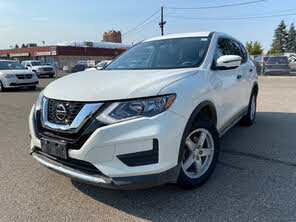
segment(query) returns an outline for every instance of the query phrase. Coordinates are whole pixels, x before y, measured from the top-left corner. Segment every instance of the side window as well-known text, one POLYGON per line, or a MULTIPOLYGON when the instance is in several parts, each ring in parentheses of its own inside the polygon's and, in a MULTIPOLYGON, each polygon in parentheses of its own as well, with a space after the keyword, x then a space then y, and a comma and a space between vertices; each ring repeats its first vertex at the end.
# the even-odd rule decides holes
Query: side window
POLYGON ((241 43, 240 46, 243 56, 242 59, 242 63, 245 63, 246 62, 248 58, 248 54, 246 49, 245 48, 241 43))
POLYGON ((242 63, 244 63, 245 62, 244 55, 241 49, 241 47, 239 43, 233 40, 228 39, 227 41, 230 51, 231 55, 237 55, 242 57, 242 63))
POLYGON ((230 55, 230 52, 227 45, 226 39, 222 38, 221 37, 218 41, 217 47, 215 52, 214 59, 215 61, 219 60, 217 59, 224 55, 230 55))

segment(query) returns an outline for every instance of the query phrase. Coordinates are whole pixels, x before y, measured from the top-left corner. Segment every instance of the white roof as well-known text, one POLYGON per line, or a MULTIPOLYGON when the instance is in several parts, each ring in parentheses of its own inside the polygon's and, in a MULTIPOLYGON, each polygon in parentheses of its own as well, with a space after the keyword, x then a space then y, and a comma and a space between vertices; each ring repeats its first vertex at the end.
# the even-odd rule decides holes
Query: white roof
MULTIPOLYGON (((93 47, 98 48, 109 48, 113 49, 124 48, 128 48, 131 46, 129 45, 120 43, 104 42, 97 42, 89 41, 93 43, 93 47)), ((85 41, 63 41, 65 42, 61 42, 53 45, 60 46, 72 46, 81 47, 85 47, 85 41)))
POLYGON ((158 40, 167 39, 178 38, 195 37, 207 37, 209 36, 211 32, 190 32, 192 33, 187 33, 173 34, 161 36, 148 39, 143 42, 145 42, 158 40))

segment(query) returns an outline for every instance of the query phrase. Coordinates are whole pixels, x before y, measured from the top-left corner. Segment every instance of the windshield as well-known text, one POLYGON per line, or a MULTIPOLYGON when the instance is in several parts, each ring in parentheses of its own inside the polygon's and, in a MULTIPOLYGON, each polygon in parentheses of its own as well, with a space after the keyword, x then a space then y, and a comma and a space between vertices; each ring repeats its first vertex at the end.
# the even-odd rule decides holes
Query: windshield
POLYGON ((45 63, 38 61, 33 61, 31 62, 32 66, 38 66, 45 65, 45 63))
POLYGON ((26 69, 25 67, 17 62, 13 61, 0 61, 0 70, 17 70, 26 69))
POLYGON ((209 43, 209 38, 205 37, 192 37, 188 38, 180 38, 159 40, 147 42, 143 42, 136 45, 127 51, 107 66, 106 70, 131 69, 164 69, 183 68, 198 67, 202 62, 206 54, 209 43))

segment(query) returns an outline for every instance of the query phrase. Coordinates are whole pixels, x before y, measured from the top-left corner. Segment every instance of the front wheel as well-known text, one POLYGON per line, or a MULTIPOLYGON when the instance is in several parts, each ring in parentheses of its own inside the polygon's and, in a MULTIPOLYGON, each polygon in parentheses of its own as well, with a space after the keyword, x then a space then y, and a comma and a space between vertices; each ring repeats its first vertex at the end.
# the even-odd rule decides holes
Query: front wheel
POLYGON ((5 89, 2 82, 1 81, 0 79, 0 92, 4 92, 5 90, 5 89))
POLYGON ((177 183, 180 186, 184 188, 194 188, 199 186, 203 184, 210 177, 213 172, 216 165, 218 159, 219 149, 219 136, 215 126, 210 120, 199 120, 194 123, 189 131, 184 133, 183 137, 186 138, 183 142, 181 149, 181 154, 182 158, 181 163, 181 167, 177 183))

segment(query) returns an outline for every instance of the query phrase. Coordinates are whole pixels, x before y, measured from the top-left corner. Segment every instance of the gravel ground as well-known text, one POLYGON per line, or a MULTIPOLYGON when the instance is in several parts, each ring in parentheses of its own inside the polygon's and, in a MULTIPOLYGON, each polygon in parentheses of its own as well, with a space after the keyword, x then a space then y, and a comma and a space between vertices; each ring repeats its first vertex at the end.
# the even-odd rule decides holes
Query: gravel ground
POLYGON ((195 190, 183 190, 174 185, 167 185, 147 190, 133 191, 119 191, 109 190, 79 183, 57 174, 36 163, 28 154, 30 141, 27 120, 32 105, 35 101, 40 90, 53 80, 45 78, 40 80, 39 88, 35 91, 23 90, 12 90, 0 94, 0 221, 146 221, 292 221, 296 221, 296 194, 295 190, 296 180, 296 145, 295 141, 296 117, 296 77, 265 77, 259 79, 260 89, 258 101, 257 123, 248 129, 237 125, 223 137, 221 143, 221 153, 219 163, 213 175, 205 185, 195 190))

